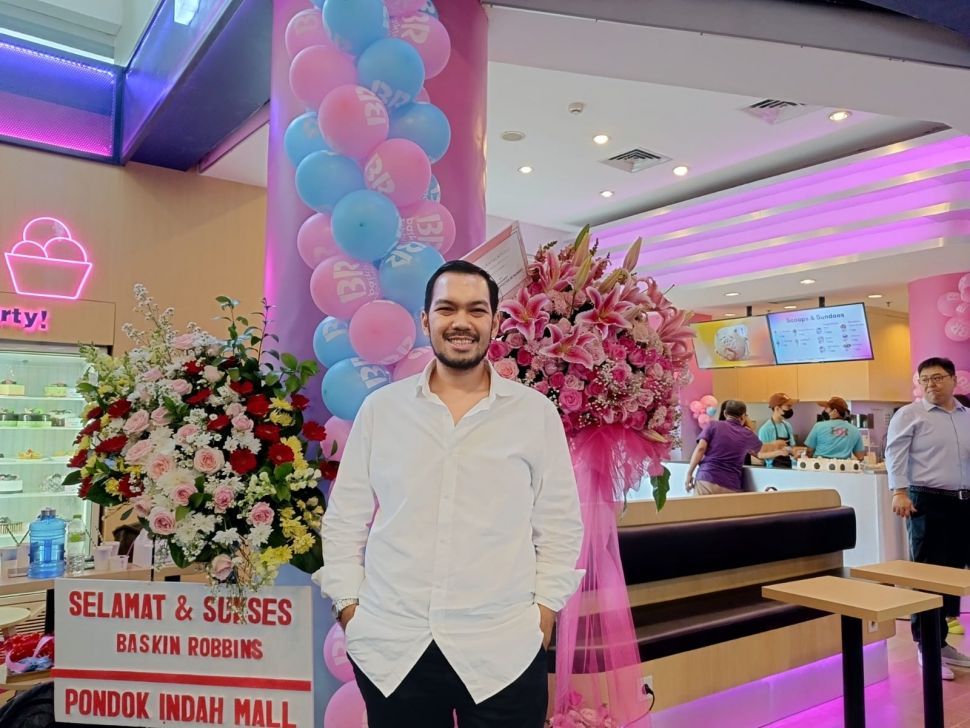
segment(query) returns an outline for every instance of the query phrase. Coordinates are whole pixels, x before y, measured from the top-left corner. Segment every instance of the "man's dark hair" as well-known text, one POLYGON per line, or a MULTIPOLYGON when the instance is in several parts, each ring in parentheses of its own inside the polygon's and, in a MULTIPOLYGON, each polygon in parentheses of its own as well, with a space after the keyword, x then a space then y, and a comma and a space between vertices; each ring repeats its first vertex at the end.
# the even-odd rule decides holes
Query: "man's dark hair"
POLYGON ((920 375, 924 369, 935 367, 939 367, 943 369, 951 376, 955 376, 956 371, 954 363, 950 359, 942 357, 931 357, 919 363, 917 371, 920 375))
POLYGON ((746 404, 743 401, 730 399, 724 402, 723 410, 725 415, 738 418, 742 417, 746 414, 747 410, 746 404))
POLYGON ((425 313, 429 313, 433 297, 434 288, 438 279, 448 273, 454 273, 481 277, 486 282, 488 287, 490 308, 493 315, 497 312, 499 299, 499 289, 497 284, 487 271, 472 263, 461 260, 455 260, 444 263, 431 277, 426 285, 424 308, 425 313))

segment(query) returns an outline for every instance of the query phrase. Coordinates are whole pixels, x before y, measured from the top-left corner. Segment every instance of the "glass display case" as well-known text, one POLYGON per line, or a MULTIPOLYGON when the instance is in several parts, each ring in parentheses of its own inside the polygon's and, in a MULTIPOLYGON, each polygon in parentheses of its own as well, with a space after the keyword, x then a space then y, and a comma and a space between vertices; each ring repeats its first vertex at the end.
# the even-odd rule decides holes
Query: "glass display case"
POLYGON ((28 349, 20 342, 0 343, 0 546, 11 546, 24 539, 30 523, 44 507, 53 507, 59 516, 69 521, 74 514, 81 514, 88 532, 93 534, 98 525, 98 507, 77 497, 77 486, 64 486, 62 481, 68 470, 67 464, 73 454, 75 438, 83 425, 81 415, 85 401, 77 395, 75 384, 87 365, 75 348, 51 347, 28 349))

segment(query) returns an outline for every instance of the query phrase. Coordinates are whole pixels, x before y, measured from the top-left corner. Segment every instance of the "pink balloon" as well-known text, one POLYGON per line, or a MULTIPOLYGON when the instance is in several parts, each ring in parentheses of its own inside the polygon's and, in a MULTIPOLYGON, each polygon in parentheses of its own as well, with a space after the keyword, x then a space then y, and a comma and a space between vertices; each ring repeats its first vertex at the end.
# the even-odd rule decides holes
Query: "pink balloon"
POLYGON ((373 364, 384 365, 392 364, 402 359, 412 349, 416 336, 416 328, 414 320, 411 315, 405 308, 394 302, 385 300, 375 300, 360 307, 350 320, 349 329, 350 343, 361 358, 373 364))
POLYGON ((954 315, 957 307, 961 301, 960 293, 952 291, 940 295, 937 301, 937 307, 940 313, 944 316, 949 317, 954 315))
POLYGON ((327 433, 327 437, 321 444, 321 448, 322 455, 328 459, 339 461, 342 457, 344 449, 352 427, 352 422, 335 417, 331 417, 324 425, 327 433))
POLYGON ((953 317, 948 320, 944 328, 944 333, 947 339, 956 342, 962 342, 970 340, 970 320, 965 320, 953 317))
POLYGON ((970 395, 970 371, 964 370, 956 370, 956 380, 955 393, 958 394, 970 395))
POLYGON ((324 27, 321 10, 315 8, 304 10, 295 14, 286 27, 284 38, 286 48, 291 58, 304 49, 314 45, 329 46, 331 42, 329 34, 324 27))
POLYGON ((431 103, 431 99, 430 95, 425 87, 422 87, 415 99, 416 102, 425 103, 431 103))
POLYGON ((420 201, 428 189, 432 175, 431 166, 427 156, 422 148, 410 140, 394 138, 380 143, 367 160, 364 166, 364 179, 368 188, 383 193, 399 207, 407 206, 420 201))
POLYGON ((429 347, 419 347, 411 350, 403 359, 398 362, 394 368, 392 376, 392 381, 397 381, 411 377, 422 373, 429 362, 435 358, 433 350, 429 347))
POLYGON ((334 693, 326 707, 323 720, 323 728, 360 728, 366 725, 366 707, 360 691, 355 682, 347 682, 334 693))
POLYGON ((329 214, 318 213, 309 217, 301 226, 297 235, 297 247, 302 260, 311 268, 315 268, 323 261, 342 252, 335 243, 332 234, 329 214))
MULTIPOLYGON (((966 321, 970 321, 970 302, 959 303, 954 312, 954 317, 966 321)), ((970 294, 970 288, 965 290, 970 294)))
POLYGON ((695 400, 689 403, 689 407, 690 411, 695 414, 698 414, 704 411, 704 407, 699 400, 695 400))
POLYGON ((390 35, 403 40, 412 45, 421 56, 425 66, 426 78, 430 79, 438 75, 447 65, 451 50, 450 38, 443 24, 436 18, 428 14, 419 12, 405 16, 391 18, 390 24, 390 35))
POLYGON ((362 306, 379 298, 380 294, 379 278, 377 269, 369 263, 358 261, 341 254, 328 258, 317 266, 311 275, 310 286, 311 298, 322 312, 340 319, 347 320, 362 306))
POLYGON ((453 245, 456 235, 456 227, 453 217, 446 207, 440 203, 428 200, 424 200, 416 204, 401 210, 402 222, 402 229, 401 242, 420 242, 430 245, 443 254, 453 245))
POLYGON ((970 288, 970 272, 961 277, 958 283, 958 288, 961 292, 966 289, 970 288))
POLYGON ((700 400, 701 403, 705 408, 710 407, 717 407, 719 401, 712 395, 704 395, 700 400))
POLYGON ((703 414, 699 415, 697 419, 698 419, 698 424, 703 427, 707 426, 711 422, 712 418, 704 412, 703 414))
POLYGON ((963 302, 970 302, 970 287, 965 287, 960 290, 960 297, 963 302))
POLYGON ((357 74, 354 62, 351 57, 335 48, 321 45, 313 45, 302 50, 294 57, 289 70, 290 86, 295 96, 308 107, 317 108, 331 91, 341 86, 356 83, 357 74))
POLYGON ((342 682, 347 683, 354 679, 353 668, 347 656, 346 644, 344 632, 339 623, 335 623, 326 636, 324 644, 324 660, 327 667, 333 676, 342 682))
POLYGON ((385 0, 385 5, 387 8, 389 15, 394 16, 411 14, 416 12, 425 6, 427 0, 385 0))
POLYGON ((386 107, 374 93, 364 87, 351 84, 338 87, 327 94, 320 106, 318 116, 321 131, 327 144, 336 152, 358 159, 364 158, 388 137, 389 129, 389 119, 386 107))

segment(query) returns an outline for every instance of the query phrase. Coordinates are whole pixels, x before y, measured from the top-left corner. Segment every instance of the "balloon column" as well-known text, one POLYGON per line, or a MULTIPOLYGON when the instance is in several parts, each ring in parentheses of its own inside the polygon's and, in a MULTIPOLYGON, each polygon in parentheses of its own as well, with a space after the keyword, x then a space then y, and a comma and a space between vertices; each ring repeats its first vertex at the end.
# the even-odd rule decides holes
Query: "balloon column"
POLYGON ((717 419, 719 401, 712 395, 706 395, 697 400, 692 401, 689 405, 690 411, 697 421, 699 426, 704 427, 712 421, 717 419))
POLYGON ((946 320, 943 327, 946 338, 954 342, 964 342, 970 340, 970 272, 960 278, 958 284, 958 290, 953 290, 940 295, 937 302, 938 311, 946 320))
POLYGON ((455 240, 455 223, 449 211, 440 203, 441 191, 432 169, 448 150, 452 131, 444 113, 431 102, 423 83, 445 69, 452 44, 431 0, 318 0, 293 16, 286 29, 285 46, 292 59, 289 71, 290 90, 308 109, 291 121, 284 135, 284 149, 294 168, 296 189, 303 202, 315 212, 305 219, 294 242, 303 261, 311 268, 310 295, 323 316, 313 335, 315 357, 327 368, 322 385, 323 402, 333 416, 327 423, 326 453, 340 457, 352 421, 366 396, 392 381, 416 374, 433 356, 417 325, 427 282, 455 240))

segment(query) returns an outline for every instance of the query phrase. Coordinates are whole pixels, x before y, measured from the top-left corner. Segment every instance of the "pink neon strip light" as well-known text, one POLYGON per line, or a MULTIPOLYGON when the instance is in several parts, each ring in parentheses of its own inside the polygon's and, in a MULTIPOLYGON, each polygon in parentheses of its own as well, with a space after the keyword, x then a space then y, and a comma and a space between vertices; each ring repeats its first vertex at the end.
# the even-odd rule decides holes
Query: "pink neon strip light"
POLYGON ((32 220, 24 227, 22 239, 3 255, 15 290, 20 295, 70 300, 79 299, 94 267, 84 246, 72 238, 69 228, 56 218, 40 217, 32 220), (43 244, 36 241, 47 237, 43 244))

